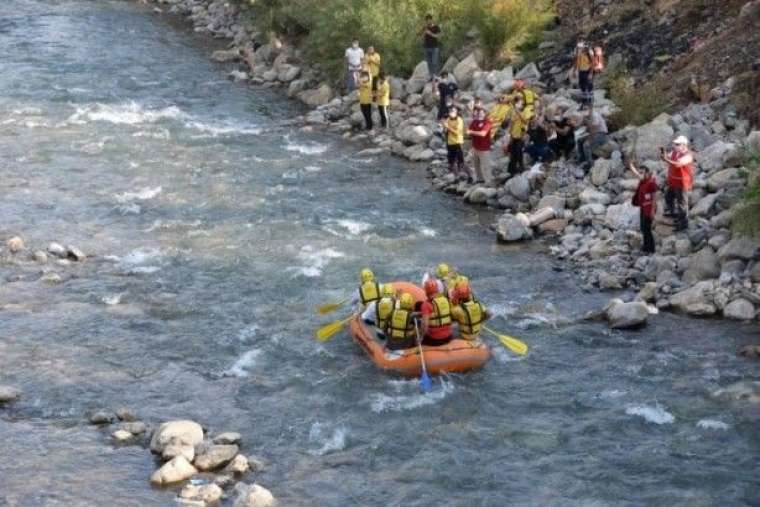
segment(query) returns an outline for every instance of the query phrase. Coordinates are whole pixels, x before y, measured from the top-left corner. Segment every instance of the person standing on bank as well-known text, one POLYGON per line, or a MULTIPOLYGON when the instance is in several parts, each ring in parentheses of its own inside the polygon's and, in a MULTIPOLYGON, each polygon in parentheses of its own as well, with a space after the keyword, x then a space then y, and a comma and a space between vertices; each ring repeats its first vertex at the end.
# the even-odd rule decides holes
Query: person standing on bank
POLYGON ((472 121, 469 125, 467 133, 472 137, 472 143, 473 183, 483 182, 488 186, 493 186, 493 178, 490 159, 491 141, 491 131, 492 125, 483 108, 476 108, 474 111, 474 117, 472 121))
POLYGON ((376 52, 373 46, 369 46, 363 60, 363 66, 362 70, 369 72, 372 82, 372 90, 375 91, 377 86, 377 79, 379 75, 381 67, 381 58, 380 54, 376 52))
POLYGON ((508 171, 511 176, 524 172, 525 168, 524 163, 524 157, 525 139, 527 132, 530 118, 524 109, 524 102, 519 97, 515 101, 513 109, 510 115, 508 131, 509 133, 509 141, 507 148, 509 159, 508 171))
POLYGON ((589 106, 593 105, 593 68, 594 54, 592 49, 583 41, 579 41, 577 45, 574 59, 573 72, 577 77, 580 90, 582 94, 582 101, 584 105, 589 106))
POLYGON ((440 38, 442 34, 440 27, 433 22, 432 15, 428 14, 425 18, 425 25, 422 31, 423 35, 423 43, 426 62, 431 81, 437 75, 439 70, 440 48, 440 38))
POLYGON ((454 101, 458 92, 458 85, 448 71, 443 71, 439 79, 434 80, 434 95, 439 99, 439 106, 437 119, 440 121, 447 117, 450 107, 454 105, 454 101))
POLYGON ((358 39, 354 38, 350 47, 345 50, 345 58, 347 67, 346 86, 348 93, 352 92, 358 85, 359 74, 361 71, 364 58, 364 52, 360 46, 358 39))
POLYGON ((661 159, 668 164, 667 181, 667 188, 665 196, 666 207, 665 216, 674 217, 675 232, 685 231, 688 227, 688 193, 692 187, 694 168, 694 157, 688 146, 688 139, 682 135, 673 140, 673 149, 667 154, 664 147, 660 147, 661 159))
POLYGON ((640 180, 632 199, 632 205, 640 208, 640 228, 643 239, 642 251, 646 254, 653 254, 655 251, 655 243, 652 231, 653 224, 656 212, 656 193, 658 189, 657 183, 650 167, 644 164, 638 170, 632 162, 629 162, 629 168, 640 180))
POLYGON ((464 121, 459 115, 456 107, 450 107, 448 119, 442 120, 441 125, 446 143, 447 150, 449 171, 455 174, 459 178, 467 179, 467 174, 464 165, 464 157, 462 147, 464 140, 464 121))
MULTIPOLYGON (((380 71, 378 75, 375 96, 375 103, 376 103, 380 119, 381 127, 386 129, 389 125, 389 115, 388 110, 390 103, 390 84, 384 72, 380 71)), ((373 81, 373 87, 374 85, 374 79, 373 81)))
POLYGON ((367 131, 373 130, 372 109, 373 96, 372 85, 372 80, 369 73, 365 71, 362 71, 360 76, 359 83, 359 93, 358 91, 360 108, 365 120, 365 127, 367 131))

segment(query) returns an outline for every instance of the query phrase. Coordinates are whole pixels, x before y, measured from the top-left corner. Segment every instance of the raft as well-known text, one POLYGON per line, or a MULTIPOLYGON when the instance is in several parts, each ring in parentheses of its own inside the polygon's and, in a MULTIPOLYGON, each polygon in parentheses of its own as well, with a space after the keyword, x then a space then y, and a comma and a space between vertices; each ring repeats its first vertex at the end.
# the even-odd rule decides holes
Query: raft
MULTIPOLYGON (((419 347, 394 351, 386 350, 383 342, 376 337, 375 328, 362 320, 360 315, 355 315, 350 323, 351 334, 353 338, 365 351, 376 366, 383 370, 396 372, 407 377, 419 377, 422 370, 420 358, 419 347)), ((422 346, 428 374, 434 375, 465 372, 481 368, 490 357, 490 350, 488 346, 479 340, 472 341, 456 338, 444 346, 422 346)), ((425 301, 425 293, 421 288, 413 284, 405 282, 394 282, 397 293, 408 292, 418 301, 425 301)))

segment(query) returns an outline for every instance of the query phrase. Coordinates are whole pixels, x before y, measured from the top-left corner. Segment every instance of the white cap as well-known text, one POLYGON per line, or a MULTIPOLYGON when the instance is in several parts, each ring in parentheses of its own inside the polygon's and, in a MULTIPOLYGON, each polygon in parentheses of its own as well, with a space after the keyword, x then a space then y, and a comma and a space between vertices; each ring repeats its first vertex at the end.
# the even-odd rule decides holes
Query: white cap
POLYGON ((688 139, 685 136, 681 135, 674 139, 673 144, 680 145, 688 145, 689 143, 688 139))

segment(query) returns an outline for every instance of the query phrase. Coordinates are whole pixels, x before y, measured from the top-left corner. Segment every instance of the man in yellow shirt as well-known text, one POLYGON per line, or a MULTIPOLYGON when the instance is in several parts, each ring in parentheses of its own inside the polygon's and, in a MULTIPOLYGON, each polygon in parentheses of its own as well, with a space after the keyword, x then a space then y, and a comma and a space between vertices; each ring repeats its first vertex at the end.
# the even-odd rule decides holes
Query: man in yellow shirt
POLYGON ((369 46, 363 60, 363 70, 368 72, 370 76, 372 84, 372 89, 374 92, 377 88, 377 79, 379 75, 381 66, 381 58, 380 54, 376 52, 373 46, 369 46))
POLYGON ((525 144, 524 139, 527 133, 530 116, 525 110, 523 99, 517 98, 509 119, 509 154, 510 160, 508 168, 508 172, 513 176, 525 170, 523 156, 525 144))
POLYGON ((491 110, 488 115, 488 120, 492 123, 491 132, 491 139, 494 139, 507 120, 512 108, 512 105, 507 94, 504 94, 499 97, 498 101, 491 110))
MULTIPOLYGON (((389 124, 389 119, 388 108, 390 104, 390 84, 384 72, 380 71, 377 77, 377 84, 375 94, 375 99, 381 123, 381 127, 387 128, 389 124)), ((376 82, 373 79, 373 84, 376 82)))
POLYGON ((448 158, 449 171, 453 173, 459 178, 467 178, 467 173, 464 167, 464 156, 462 148, 464 141, 464 120, 459 116, 457 107, 450 107, 448 119, 442 120, 441 124, 446 142, 448 158))
POLYGON ((360 75, 358 92, 360 108, 365 120, 365 126, 368 131, 373 129, 372 110, 373 95, 372 86, 372 80, 368 72, 362 71, 360 75))
POLYGON ((593 68, 594 54, 592 49, 583 41, 579 41, 576 47, 576 50, 573 67, 573 71, 577 76, 579 87, 583 96, 583 103, 589 107, 593 101, 593 68))

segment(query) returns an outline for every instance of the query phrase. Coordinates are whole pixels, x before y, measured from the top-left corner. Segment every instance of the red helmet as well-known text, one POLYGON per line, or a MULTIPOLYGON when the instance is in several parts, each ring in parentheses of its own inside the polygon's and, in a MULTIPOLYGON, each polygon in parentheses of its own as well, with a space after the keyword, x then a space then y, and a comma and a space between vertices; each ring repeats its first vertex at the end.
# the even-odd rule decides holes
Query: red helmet
POLYGON ((471 298, 471 291, 469 283, 463 282, 456 285, 455 291, 456 297, 460 300, 467 300, 471 298))
POLYGON ((525 83, 523 80, 519 79, 514 82, 514 89, 517 90, 521 90, 525 88, 525 83))
POLYGON ((424 283, 424 288, 425 292, 428 297, 432 297, 439 293, 439 289, 438 284, 435 279, 429 279, 424 283))

